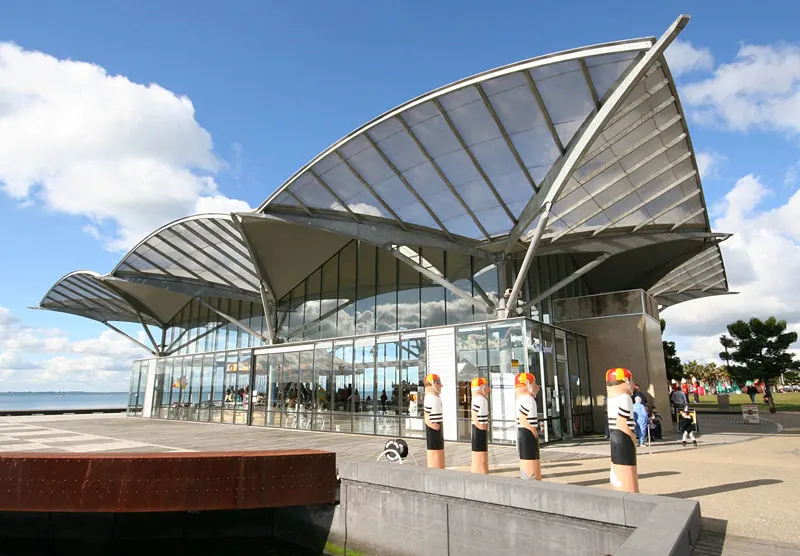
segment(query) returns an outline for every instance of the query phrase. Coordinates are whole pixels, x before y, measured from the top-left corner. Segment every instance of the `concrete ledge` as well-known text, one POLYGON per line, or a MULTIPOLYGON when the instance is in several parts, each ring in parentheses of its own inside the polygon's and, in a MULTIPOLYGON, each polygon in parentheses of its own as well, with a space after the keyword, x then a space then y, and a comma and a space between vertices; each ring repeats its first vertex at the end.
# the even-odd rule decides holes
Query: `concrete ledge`
POLYGON ((336 525, 335 539, 344 541, 342 548, 367 553, 418 554, 465 554, 479 547, 494 554, 518 554, 526 546, 546 547, 547 554, 569 554, 688 555, 697 543, 702 525, 699 502, 641 494, 624 493, 596 488, 424 468, 419 466, 361 462, 339 464, 339 473, 343 503, 333 521, 336 525), (387 546, 388 539, 395 543, 387 546))

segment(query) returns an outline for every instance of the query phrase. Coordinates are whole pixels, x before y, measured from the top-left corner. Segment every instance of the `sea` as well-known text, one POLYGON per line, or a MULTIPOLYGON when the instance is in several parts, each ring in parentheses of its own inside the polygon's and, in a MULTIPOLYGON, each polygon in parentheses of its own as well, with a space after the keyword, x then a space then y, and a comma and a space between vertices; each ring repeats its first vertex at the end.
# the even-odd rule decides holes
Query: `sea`
POLYGON ((127 407, 128 399, 128 392, 73 392, 0 392, 0 410, 40 410, 63 409, 92 409, 123 408, 127 407))

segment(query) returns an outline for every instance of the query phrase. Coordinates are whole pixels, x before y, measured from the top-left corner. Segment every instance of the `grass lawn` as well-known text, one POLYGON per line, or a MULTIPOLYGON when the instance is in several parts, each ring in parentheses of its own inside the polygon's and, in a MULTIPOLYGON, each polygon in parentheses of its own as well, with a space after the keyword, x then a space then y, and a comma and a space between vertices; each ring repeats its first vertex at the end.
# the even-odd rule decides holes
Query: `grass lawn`
MULTIPOLYGON (((774 393, 774 399, 777 411, 800 411, 800 392, 793 392, 791 393, 774 393)), ((716 395, 708 395, 700 396, 700 403, 696 404, 692 402, 692 396, 690 395, 690 404, 699 409, 719 409, 716 395)), ((749 396, 742 394, 730 394, 729 398, 731 410, 740 410, 740 406, 744 404, 751 404, 749 396)), ((766 413, 769 409, 767 404, 763 402, 763 394, 756 395, 757 404, 761 413, 766 413)))

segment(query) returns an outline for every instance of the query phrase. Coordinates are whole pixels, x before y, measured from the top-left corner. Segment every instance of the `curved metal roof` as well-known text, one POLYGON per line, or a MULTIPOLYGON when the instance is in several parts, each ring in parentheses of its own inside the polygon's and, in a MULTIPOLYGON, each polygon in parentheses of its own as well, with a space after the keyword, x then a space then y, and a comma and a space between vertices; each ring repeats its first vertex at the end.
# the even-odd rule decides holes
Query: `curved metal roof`
POLYGON ((537 254, 562 252, 585 258, 600 253, 615 257, 613 262, 600 262, 585 278, 600 287, 649 288, 662 305, 728 291, 717 243, 727 236, 711 233, 693 148, 673 80, 662 51, 687 21, 681 16, 660 41, 648 38, 591 46, 527 60, 478 74, 432 91, 383 114, 332 145, 299 170, 252 213, 189 216, 157 229, 130 251, 107 277, 83 271, 62 278, 42 300, 42 308, 71 312, 99 320, 136 320, 145 313, 155 323, 166 323, 192 297, 276 300, 354 237, 398 252, 420 245, 492 260, 539 243, 537 254), (695 265, 709 252, 716 253, 713 284, 696 281, 695 265), (637 284, 623 284, 613 266, 636 263, 637 284), (532 232, 543 217, 547 219, 540 239, 532 232))
POLYGON ((687 261, 670 272, 650 289, 649 293, 654 296, 661 306, 667 307, 681 302, 704 297, 729 293, 727 278, 721 252, 719 245, 714 245, 687 261))
POLYGON ((510 233, 523 209, 584 124, 639 55, 652 45, 652 39, 641 39, 578 49, 520 62, 456 82, 408 102, 384 114, 331 146, 290 178, 258 210, 269 214, 284 208, 300 210, 313 215, 339 212, 356 222, 372 218, 388 220, 403 229, 407 225, 424 226, 450 237, 455 235, 482 241, 510 233))
POLYGON ((183 292, 189 295, 206 294, 259 299, 259 279, 246 245, 230 214, 204 214, 179 219, 160 228, 144 239, 126 254, 109 275, 129 281, 148 284, 183 292))
POLYGON ((136 302, 104 281, 102 276, 96 272, 85 270, 80 270, 69 273, 58 280, 45 295, 39 304, 39 308, 74 314, 102 322, 114 321, 137 322, 143 321, 148 324, 161 325, 161 322, 142 307, 135 308, 136 302))

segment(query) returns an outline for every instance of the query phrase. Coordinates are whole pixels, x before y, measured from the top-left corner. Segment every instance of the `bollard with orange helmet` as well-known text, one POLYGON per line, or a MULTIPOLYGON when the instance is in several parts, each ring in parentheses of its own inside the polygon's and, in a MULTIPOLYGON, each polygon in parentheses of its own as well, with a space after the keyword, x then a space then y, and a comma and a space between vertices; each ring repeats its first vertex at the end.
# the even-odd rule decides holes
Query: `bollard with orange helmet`
POLYGON ((535 398, 539 390, 534 375, 530 373, 518 373, 515 378, 515 385, 517 416, 517 445, 520 461, 520 476, 524 479, 532 479, 541 480, 542 476, 538 439, 539 435, 538 426, 538 410, 535 398))
POLYGON ((472 473, 488 474, 488 438, 489 416, 489 402, 488 397, 489 389, 487 380, 481 377, 477 377, 471 380, 471 392, 472 396, 471 409, 472 424, 471 469, 472 473))
POLYGON ((610 482, 615 490, 631 492, 639 492, 637 463, 635 425, 631 395, 632 391, 632 374, 630 370, 625 368, 612 368, 606 372, 607 406, 611 456, 610 482))
POLYGON ((425 388, 424 405, 424 418, 427 447, 427 467, 445 469, 444 439, 442 426, 443 422, 443 411, 441 397, 442 384, 439 375, 431 373, 425 376, 424 383, 425 388))

